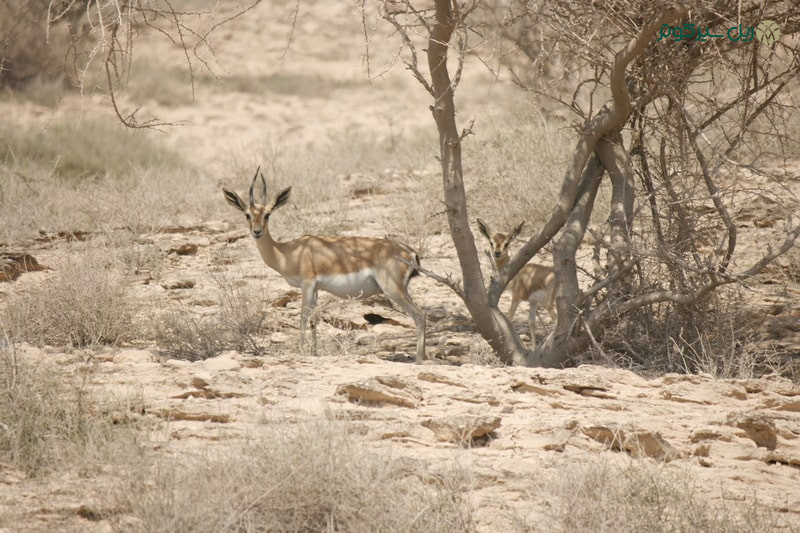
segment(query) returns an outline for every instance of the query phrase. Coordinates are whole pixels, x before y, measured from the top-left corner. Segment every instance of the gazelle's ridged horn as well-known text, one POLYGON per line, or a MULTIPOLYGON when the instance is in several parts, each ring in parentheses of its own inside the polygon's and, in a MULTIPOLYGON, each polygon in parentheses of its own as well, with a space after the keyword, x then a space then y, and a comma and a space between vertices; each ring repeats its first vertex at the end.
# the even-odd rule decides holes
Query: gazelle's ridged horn
POLYGON ((257 169, 252 181, 251 184, 249 192, 249 198, 250 206, 256 205, 254 203, 254 187, 256 180, 258 177, 260 170, 260 165, 257 169))
POLYGON ((264 204, 266 204, 267 198, 267 186, 263 173, 259 172, 261 180, 262 186, 262 190, 263 200, 264 204))

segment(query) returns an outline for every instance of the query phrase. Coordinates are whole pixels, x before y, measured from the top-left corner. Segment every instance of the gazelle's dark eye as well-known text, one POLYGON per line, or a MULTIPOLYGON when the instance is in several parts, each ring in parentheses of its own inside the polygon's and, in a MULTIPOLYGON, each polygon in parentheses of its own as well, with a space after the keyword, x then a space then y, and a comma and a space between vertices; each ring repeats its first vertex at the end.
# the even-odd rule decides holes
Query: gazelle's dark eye
POLYGON ((248 213, 245 214, 246 218, 248 221, 251 220, 251 215, 248 213))

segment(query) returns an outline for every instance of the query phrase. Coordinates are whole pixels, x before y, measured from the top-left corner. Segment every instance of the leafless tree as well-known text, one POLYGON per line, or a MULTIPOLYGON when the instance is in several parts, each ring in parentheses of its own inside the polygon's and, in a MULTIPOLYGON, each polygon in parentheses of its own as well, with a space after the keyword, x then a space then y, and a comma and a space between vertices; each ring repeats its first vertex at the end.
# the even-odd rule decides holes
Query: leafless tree
POLYGON ((447 215, 462 274, 461 285, 445 279, 463 299, 479 330, 505 363, 561 367, 603 335, 611 325, 637 312, 664 313, 663 304, 682 309, 702 301, 721 287, 749 279, 793 246, 800 230, 789 217, 780 242, 764 245, 762 257, 749 264, 734 263, 738 232, 731 213, 732 202, 746 197, 747 191, 735 185, 735 177, 745 172, 780 179, 761 165, 786 158, 787 118, 797 111, 790 98, 796 97, 800 52, 800 12, 787 1, 747 2, 728 0, 658 5, 640 0, 552 1, 435 0, 432 5, 408 0, 381 3, 382 16, 394 26, 408 49, 407 67, 433 97, 432 111, 440 136, 440 154, 447 215), (501 60, 495 67, 507 68, 518 83, 568 109, 576 116, 577 142, 549 220, 485 286, 469 221, 460 155, 467 131, 458 131, 453 95, 459 82, 465 50, 479 55, 488 48, 501 60), (551 240, 557 281, 558 321, 553 333, 532 352, 526 350, 497 304, 509 280, 551 240), (596 201, 599 183, 607 174, 613 188, 604 244, 609 259, 605 273, 588 287, 580 288, 576 256, 596 201), (749 31, 763 19, 777 22, 782 36, 774 43, 761 42, 749 31), (420 69, 414 35, 427 34, 428 76, 420 69), (456 74, 448 73, 448 56, 455 56, 456 74), (467 47, 468 37, 476 37, 484 47, 467 47))

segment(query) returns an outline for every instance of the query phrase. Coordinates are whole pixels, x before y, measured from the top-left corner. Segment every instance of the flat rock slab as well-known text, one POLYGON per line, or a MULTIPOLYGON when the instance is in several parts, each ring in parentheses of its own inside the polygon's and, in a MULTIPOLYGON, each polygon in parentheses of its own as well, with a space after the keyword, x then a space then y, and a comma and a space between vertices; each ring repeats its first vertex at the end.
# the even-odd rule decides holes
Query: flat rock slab
POLYGON ((580 428, 583 434, 592 439, 604 444, 613 450, 627 452, 634 457, 646 457, 667 462, 681 457, 681 453, 657 432, 632 428, 625 428, 614 425, 598 425, 580 428))
POLYGON ((378 405, 389 404, 412 408, 417 408, 422 400, 422 391, 416 386, 402 379, 392 376, 380 376, 356 382, 339 385, 336 391, 337 395, 346 396, 349 401, 365 405, 378 405))

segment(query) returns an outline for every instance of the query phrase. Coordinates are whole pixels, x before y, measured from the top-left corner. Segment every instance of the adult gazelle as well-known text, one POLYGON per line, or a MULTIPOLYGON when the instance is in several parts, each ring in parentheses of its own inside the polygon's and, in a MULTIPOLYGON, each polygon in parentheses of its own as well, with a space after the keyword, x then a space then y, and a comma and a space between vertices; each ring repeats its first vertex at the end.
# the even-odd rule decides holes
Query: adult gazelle
POLYGON ((275 210, 287 203, 290 197, 291 187, 282 190, 272 200, 268 200, 266 180, 258 168, 251 183, 248 204, 235 192, 223 188, 226 201, 244 213, 263 261, 282 276, 290 285, 300 288, 302 293, 301 336, 304 343, 309 322, 312 330, 312 353, 317 354, 316 320, 312 319, 318 291, 322 290, 343 298, 363 298, 382 293, 414 320, 417 335, 416 362, 421 362, 425 357, 425 337, 426 315, 410 298, 407 290, 410 279, 418 273, 419 259, 416 253, 406 246, 386 239, 363 237, 346 237, 305 235, 285 242, 276 241, 269 232, 269 218, 275 210), (256 203, 254 188, 260 177, 262 203, 256 203))

